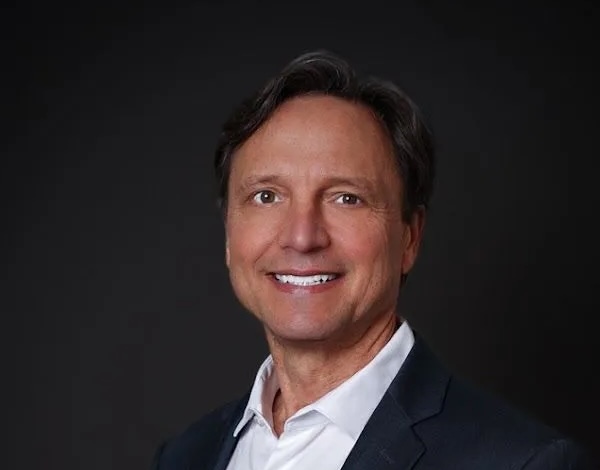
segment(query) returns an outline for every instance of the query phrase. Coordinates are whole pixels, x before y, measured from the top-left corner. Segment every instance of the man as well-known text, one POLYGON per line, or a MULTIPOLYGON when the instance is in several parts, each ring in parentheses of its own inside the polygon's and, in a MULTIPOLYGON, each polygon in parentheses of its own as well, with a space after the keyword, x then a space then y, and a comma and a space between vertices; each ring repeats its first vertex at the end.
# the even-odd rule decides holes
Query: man
POLYGON ((344 60, 326 52, 314 52, 297 57, 252 98, 242 104, 226 122, 215 158, 226 230, 226 261, 235 293, 243 305, 263 324, 271 354, 260 368, 249 395, 206 416, 177 437, 165 443, 156 454, 154 468, 163 470, 204 469, 230 470, 471 469, 581 469, 595 467, 574 443, 463 383, 444 370, 421 339, 395 311, 399 292, 417 258, 433 184, 434 156, 431 136, 415 104, 394 85, 374 79, 359 79, 344 60))

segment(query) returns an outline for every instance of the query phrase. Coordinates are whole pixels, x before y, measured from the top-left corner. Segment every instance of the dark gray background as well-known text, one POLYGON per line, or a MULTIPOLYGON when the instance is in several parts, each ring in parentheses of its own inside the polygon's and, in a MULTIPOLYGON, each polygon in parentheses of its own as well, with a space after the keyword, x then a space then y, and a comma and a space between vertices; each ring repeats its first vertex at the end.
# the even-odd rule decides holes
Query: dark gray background
POLYGON ((595 318, 599 310, 597 171, 598 102, 594 42, 597 15, 590 2, 567 1, 564 7, 526 2, 377 2, 348 3, 263 1, 251 6, 242 2, 223 1, 158 7, 26 2, 2 11, 3 140, 2 151, 3 230, 2 283, 2 346, 5 419, 9 448, 3 455, 16 468, 73 469, 144 469, 158 444, 213 407, 245 392, 266 352, 260 328, 234 301, 223 262, 223 231, 214 202, 212 155, 220 125, 233 106, 298 53, 324 47, 345 56, 362 72, 394 80, 420 105, 435 129, 439 152, 439 177, 422 254, 402 297, 401 310, 450 368, 598 451, 600 413, 595 318))

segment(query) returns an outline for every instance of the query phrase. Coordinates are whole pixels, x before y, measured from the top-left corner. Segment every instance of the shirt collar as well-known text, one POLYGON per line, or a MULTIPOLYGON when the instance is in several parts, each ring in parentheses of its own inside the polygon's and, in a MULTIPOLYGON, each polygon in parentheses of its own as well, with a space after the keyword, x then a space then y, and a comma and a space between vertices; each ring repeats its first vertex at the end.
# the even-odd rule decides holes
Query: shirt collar
MULTIPOLYGON (((414 335, 405 320, 389 341, 369 363, 344 382, 313 403, 299 410, 294 416, 303 415, 312 410, 319 412, 356 440, 404 362, 414 343, 414 335)), ((272 424, 272 403, 279 387, 271 355, 263 363, 257 373, 244 414, 234 431, 235 438, 254 416, 272 424)))
POLYGON ((369 363, 344 382, 311 405, 356 440, 400 369, 414 343, 414 336, 407 323, 404 321, 389 341, 369 363))
POLYGON ((275 373, 273 360, 270 354, 262 364, 257 372, 253 386, 245 409, 242 418, 234 430, 234 437, 237 437, 242 430, 251 419, 256 416, 264 420, 268 423, 272 423, 272 406, 275 395, 279 388, 279 384, 275 373))

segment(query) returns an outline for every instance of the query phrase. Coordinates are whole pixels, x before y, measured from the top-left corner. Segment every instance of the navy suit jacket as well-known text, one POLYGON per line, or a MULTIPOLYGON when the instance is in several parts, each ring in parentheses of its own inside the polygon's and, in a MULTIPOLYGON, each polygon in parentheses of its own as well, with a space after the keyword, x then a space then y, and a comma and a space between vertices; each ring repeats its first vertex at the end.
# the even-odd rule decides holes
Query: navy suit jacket
MULTIPOLYGON (((562 436, 558 432, 532 420, 507 404, 482 392, 451 375, 434 356, 417 334, 416 341, 408 357, 374 412, 349 455, 342 470, 493 470, 497 469, 560 470, 600 469, 576 443, 562 436)), ((178 436, 166 442, 157 450, 153 463, 153 470, 225 470, 236 445, 233 432, 241 418, 248 399, 247 394, 243 399, 229 404, 209 414, 178 436)))

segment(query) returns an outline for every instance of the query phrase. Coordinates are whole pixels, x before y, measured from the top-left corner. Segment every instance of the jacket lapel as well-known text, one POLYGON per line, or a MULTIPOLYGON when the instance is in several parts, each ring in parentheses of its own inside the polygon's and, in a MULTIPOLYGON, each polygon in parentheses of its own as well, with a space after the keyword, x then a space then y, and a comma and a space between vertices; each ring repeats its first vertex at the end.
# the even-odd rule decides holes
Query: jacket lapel
POLYGON ((245 408, 249 398, 249 393, 245 397, 238 401, 234 408, 225 412, 219 425, 215 425, 213 429, 208 430, 208 433, 214 436, 214 442, 210 442, 200 450, 196 454, 187 468, 190 470, 225 470, 233 453, 237 440, 233 435, 235 429, 242 417, 245 408), (209 448, 211 452, 206 452, 209 448))
POLYGON ((417 431, 419 422, 440 412, 449 380, 449 375, 420 338, 415 333, 415 343, 408 357, 368 422, 341 470, 408 470, 413 468, 423 453, 428 449, 419 437, 417 431))
POLYGON ((228 427, 224 436, 223 437, 222 444, 218 447, 218 451, 215 457, 215 461, 214 465, 210 467, 216 470, 226 470, 227 466, 232 455, 236 444, 238 439, 233 436, 233 433, 238 421, 236 420, 233 425, 228 427))
POLYGON ((411 469, 415 463, 424 451, 424 447, 412 429, 410 421, 390 395, 386 394, 373 414, 347 459, 341 470, 352 470, 367 469, 372 470, 411 469))

